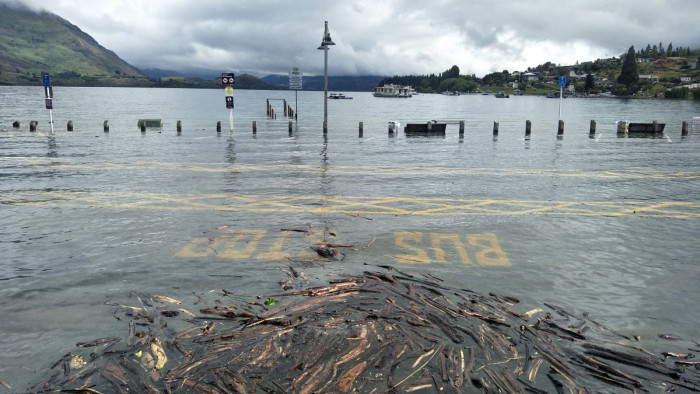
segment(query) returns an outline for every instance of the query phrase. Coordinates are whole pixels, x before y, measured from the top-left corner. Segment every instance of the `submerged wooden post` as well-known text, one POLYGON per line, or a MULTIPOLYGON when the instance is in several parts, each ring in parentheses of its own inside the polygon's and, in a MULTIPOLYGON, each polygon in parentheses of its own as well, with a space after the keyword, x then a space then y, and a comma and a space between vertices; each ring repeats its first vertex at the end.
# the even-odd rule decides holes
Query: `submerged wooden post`
POLYGON ((499 131, 499 123, 495 121, 494 120, 493 127, 493 135, 496 136, 498 135, 499 131))
POLYGON ((359 138, 362 138, 363 136, 363 123, 361 120, 359 123, 359 138))
POLYGON ((69 120, 67 123, 67 131, 73 131, 73 124, 72 120, 69 120))
POLYGON ((146 122, 144 121, 140 123, 140 129, 142 133, 145 133, 146 131, 146 122))
POLYGON ((182 131, 182 125, 180 120, 178 120, 176 125, 176 129, 177 133, 181 133, 182 131))
POLYGON ((293 123, 290 119, 290 121, 288 121, 288 129, 289 133, 292 133, 293 127, 293 123))
POLYGON ((103 123, 103 128, 104 132, 109 132, 109 127, 108 120, 105 120, 103 123))
POLYGON ((591 135, 595 135, 596 133, 596 129, 597 125, 595 120, 591 120, 590 123, 590 127, 589 134, 591 135))
POLYGON ((20 122, 18 121, 14 121, 13 123, 13 127, 16 128, 20 128, 20 122))
POLYGON ((38 123, 37 121, 30 121, 29 128, 30 131, 36 131, 38 123))
POLYGON ((558 125, 558 130, 557 134, 558 136, 562 136, 564 133, 564 122, 563 120, 559 120, 558 125))
POLYGON ((461 138, 464 134, 465 128, 465 121, 463 120, 462 119, 459 123, 459 135, 461 138))
POLYGON ((531 122, 530 120, 526 120, 526 124, 525 137, 528 138, 531 136, 531 122))
POLYGON ((287 99, 283 99, 283 108, 284 116, 287 117, 288 115, 288 108, 286 100, 287 99))
POLYGON ((266 102, 266 106, 267 116, 270 116, 270 112, 271 108, 270 107, 269 99, 267 99, 266 102))
POLYGON ((257 128, 256 121, 253 121, 252 124, 252 130, 253 134, 256 134, 257 130, 257 128))
POLYGON ((323 133, 326 134, 327 132, 327 121, 324 120, 323 123, 323 133))
POLYGON ((217 133, 221 133, 221 121, 217 121, 216 128, 217 133))
POLYGON ((688 123, 687 121, 683 121, 682 124, 682 130, 681 135, 683 136, 687 136, 688 134, 688 123))

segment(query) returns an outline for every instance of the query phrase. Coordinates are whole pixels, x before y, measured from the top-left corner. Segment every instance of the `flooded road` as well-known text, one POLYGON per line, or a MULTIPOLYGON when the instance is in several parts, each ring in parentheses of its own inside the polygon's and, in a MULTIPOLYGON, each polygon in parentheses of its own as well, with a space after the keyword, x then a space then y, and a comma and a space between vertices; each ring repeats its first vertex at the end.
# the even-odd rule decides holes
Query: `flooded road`
POLYGON ((448 286, 517 296, 527 310, 548 302, 577 313, 585 312, 619 331, 650 338, 663 331, 700 341, 700 317, 695 313, 700 297, 694 290, 700 278, 698 267, 700 224, 700 140, 697 129, 681 139, 680 123, 700 114, 700 104, 691 102, 564 99, 565 135, 557 139, 558 101, 535 97, 458 96, 420 95, 406 100, 376 99, 368 93, 353 93, 353 100, 329 100, 329 133, 322 135, 322 92, 299 92, 298 119, 289 133, 287 119, 266 119, 265 99, 284 97, 294 107, 294 92, 237 91, 233 133, 229 132, 222 91, 161 89, 55 88, 55 133, 51 135, 41 88, 0 87, 0 298, 1 331, 0 378, 22 390, 78 342, 124 334, 125 324, 115 319, 106 301, 128 302, 130 292, 156 293, 187 300, 225 288, 246 296, 278 292, 288 266, 303 270, 311 285, 338 275, 364 272, 368 265, 395 265, 412 272, 425 272, 445 280, 448 286), (460 139, 456 124, 449 124, 445 137, 388 136, 386 121, 426 121, 432 119, 465 120, 466 134, 460 139), (664 138, 616 138, 614 122, 621 119, 666 122, 664 138), (308 246, 323 240, 346 245, 342 262, 326 262, 308 246), (163 118, 164 128, 140 132, 135 123, 139 118, 163 118), (524 139, 525 120, 533 120, 532 138, 524 139), (598 121, 597 135, 588 137, 589 120, 598 121), (28 132, 29 120, 40 120, 38 132, 28 132), (500 135, 493 137, 492 122, 500 121, 500 135), (68 119, 75 123, 75 132, 64 131, 68 119), (183 120, 182 134, 175 133, 175 121, 183 120), (358 135, 358 122, 365 124, 362 139, 358 135), (216 133, 216 121, 222 121, 224 132, 216 133), (102 131, 103 120, 109 120, 110 132, 102 131))

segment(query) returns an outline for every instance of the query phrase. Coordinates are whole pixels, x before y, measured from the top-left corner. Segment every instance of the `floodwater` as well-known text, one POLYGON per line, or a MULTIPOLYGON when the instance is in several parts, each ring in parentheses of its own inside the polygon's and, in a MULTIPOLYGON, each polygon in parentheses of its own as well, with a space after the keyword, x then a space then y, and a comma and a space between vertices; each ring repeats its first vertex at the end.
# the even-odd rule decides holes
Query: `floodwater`
POLYGON ((126 322, 116 320, 106 302, 133 303, 132 292, 167 295, 191 304, 201 295, 215 300, 223 288, 248 297, 278 292, 288 266, 304 272, 309 285, 323 284, 331 277, 365 271, 373 265, 394 265, 405 271, 444 278, 446 285, 519 297, 523 312, 549 302, 574 313, 586 313, 614 329, 654 341, 657 333, 670 333, 700 341, 700 294, 696 291, 700 278, 700 121, 688 136, 681 137, 681 123, 700 115, 699 102, 517 97, 419 95, 409 99, 373 98, 370 93, 345 93, 353 100, 328 100, 328 133, 322 134, 323 93, 278 91, 236 91, 233 130, 229 132, 229 115, 222 90, 54 87, 53 135, 41 87, 0 87, 0 330, 0 378, 21 392, 80 341, 126 334, 126 322), (460 138, 457 124, 449 123, 445 137, 411 137, 387 134, 387 121, 423 122, 433 119, 465 122, 465 134, 460 138), (663 138, 617 138, 616 120, 667 123, 663 138), (340 249, 347 255, 342 262, 324 262, 308 246, 323 240, 354 246, 340 249), (162 118, 165 127, 141 133, 135 123, 142 118, 162 118), (299 113, 290 133, 279 98, 284 100, 299 113), (278 119, 266 118, 266 99, 271 99, 278 119), (560 102, 565 135, 556 137, 560 102), (532 120, 532 138, 525 139, 525 120, 532 120), (38 132, 29 132, 29 120, 39 120, 38 132), (590 120, 597 121, 597 134, 589 136, 590 120), (500 123, 498 137, 492 134, 494 120, 500 123), (74 132, 65 131, 68 120, 73 120, 74 132), (182 120, 182 134, 176 134, 176 121, 182 120), (223 132, 216 133, 216 121, 221 121, 223 132))

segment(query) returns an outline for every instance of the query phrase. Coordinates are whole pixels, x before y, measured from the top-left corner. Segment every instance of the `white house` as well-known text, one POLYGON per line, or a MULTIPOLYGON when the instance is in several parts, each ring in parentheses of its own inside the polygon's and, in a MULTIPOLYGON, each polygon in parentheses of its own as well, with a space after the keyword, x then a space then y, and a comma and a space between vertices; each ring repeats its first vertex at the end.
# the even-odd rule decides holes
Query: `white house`
POLYGON ((522 80, 527 81, 536 81, 538 80, 538 76, 537 73, 532 72, 522 73, 522 80))
POLYGON ((685 82, 689 82, 691 81, 691 77, 687 76, 683 76, 679 78, 681 83, 685 82))

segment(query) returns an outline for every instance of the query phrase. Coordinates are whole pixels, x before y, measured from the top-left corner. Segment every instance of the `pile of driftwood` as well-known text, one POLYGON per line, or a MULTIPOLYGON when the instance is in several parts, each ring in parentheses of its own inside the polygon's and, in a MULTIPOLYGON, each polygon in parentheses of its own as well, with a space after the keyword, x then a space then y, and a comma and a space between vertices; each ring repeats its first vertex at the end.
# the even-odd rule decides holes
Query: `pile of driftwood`
POLYGON ((517 298, 491 293, 487 295, 443 286, 442 281, 428 274, 418 277, 384 266, 382 271, 334 280, 324 287, 303 287, 292 281, 284 281, 286 291, 261 297, 244 297, 225 290, 219 300, 193 314, 173 298, 135 294, 136 306, 116 305, 115 317, 126 317, 130 328, 126 338, 105 338, 76 345, 80 348, 62 357, 30 391, 37 392, 202 392, 206 393, 263 392, 285 393, 340 392, 525 392, 543 392, 700 391, 700 370, 688 348, 700 347, 696 342, 677 340, 667 344, 684 347, 683 351, 655 354, 641 348, 641 339, 620 335, 586 316, 575 316, 552 304, 520 314, 514 311, 517 298))

